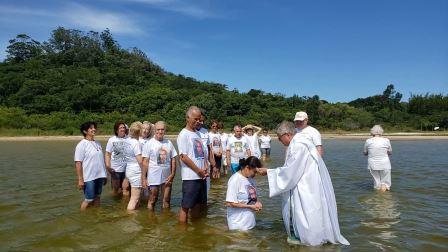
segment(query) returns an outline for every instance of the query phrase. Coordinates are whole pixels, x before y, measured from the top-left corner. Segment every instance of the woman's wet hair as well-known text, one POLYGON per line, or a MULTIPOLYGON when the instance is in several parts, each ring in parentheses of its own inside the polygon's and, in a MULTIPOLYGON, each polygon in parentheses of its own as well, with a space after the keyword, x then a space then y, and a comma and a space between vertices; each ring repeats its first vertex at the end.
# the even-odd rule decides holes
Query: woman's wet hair
POLYGON ((80 130, 84 137, 86 136, 86 135, 85 131, 89 131, 87 130, 93 125, 96 130, 97 126, 97 123, 93 121, 88 121, 84 123, 80 126, 80 130))
POLYGON ((237 171, 241 170, 242 169, 247 166, 251 169, 261 168, 262 166, 261 162, 258 157, 252 156, 251 156, 246 159, 243 159, 245 158, 239 160, 239 165, 237 171))
POLYGON ((126 128, 126 124, 122 121, 117 121, 116 123, 115 121, 114 128, 114 132, 115 136, 118 136, 118 130, 120 126, 120 125, 124 125, 126 128))

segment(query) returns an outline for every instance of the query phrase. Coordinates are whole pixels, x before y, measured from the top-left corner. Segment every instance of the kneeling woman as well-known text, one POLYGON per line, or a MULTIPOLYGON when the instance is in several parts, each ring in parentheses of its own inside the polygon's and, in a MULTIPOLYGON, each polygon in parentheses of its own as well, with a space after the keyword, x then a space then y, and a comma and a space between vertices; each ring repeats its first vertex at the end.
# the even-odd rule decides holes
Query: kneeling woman
POLYGON ((142 128, 142 122, 135 122, 131 124, 129 132, 129 138, 126 139, 127 143, 125 151, 126 160, 127 160, 125 173, 131 187, 131 197, 127 207, 128 210, 135 210, 139 200, 142 187, 146 187, 146 181, 143 174, 142 169, 142 158, 140 145, 139 140, 140 133, 142 128))
POLYGON ((246 159, 241 159, 239 163, 239 171, 232 175, 229 180, 228 183, 226 198, 227 210, 227 218, 229 230, 239 230, 244 231, 254 228, 256 223, 255 218, 255 213, 261 210, 262 206, 261 202, 257 200, 257 194, 254 177, 258 168, 262 167, 260 160, 256 156, 252 156, 246 159))

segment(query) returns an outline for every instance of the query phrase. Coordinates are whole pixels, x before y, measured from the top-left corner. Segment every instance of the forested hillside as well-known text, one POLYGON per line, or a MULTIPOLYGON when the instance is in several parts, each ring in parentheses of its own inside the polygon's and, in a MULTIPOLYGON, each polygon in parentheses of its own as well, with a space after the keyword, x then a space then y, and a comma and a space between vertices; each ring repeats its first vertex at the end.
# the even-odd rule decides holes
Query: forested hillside
POLYGON ((320 99, 318 95, 307 97, 296 95, 289 96, 267 93, 260 90, 253 89, 246 93, 228 89, 225 84, 198 81, 189 77, 173 74, 154 63, 139 48, 123 49, 108 30, 101 32, 84 32, 60 27, 53 31, 47 41, 39 42, 24 34, 20 34, 10 41, 7 51, 7 57, 0 65, 0 129, 37 129, 41 131, 51 131, 63 134, 78 134, 79 123, 86 120, 95 120, 99 122, 102 133, 111 134, 113 122, 120 119, 130 122, 137 120, 147 120, 151 121, 164 120, 168 123, 170 131, 177 131, 184 125, 185 109, 191 105, 196 105, 206 110, 209 119, 216 119, 224 122, 228 129, 235 123, 251 123, 272 129, 282 120, 292 120, 295 112, 301 110, 308 111, 311 124, 322 130, 365 130, 377 122, 392 130, 430 130, 436 126, 448 128, 448 96, 444 94, 415 94, 407 101, 402 101, 402 95, 394 89, 393 84, 387 85, 383 93, 345 103, 329 103, 320 99))

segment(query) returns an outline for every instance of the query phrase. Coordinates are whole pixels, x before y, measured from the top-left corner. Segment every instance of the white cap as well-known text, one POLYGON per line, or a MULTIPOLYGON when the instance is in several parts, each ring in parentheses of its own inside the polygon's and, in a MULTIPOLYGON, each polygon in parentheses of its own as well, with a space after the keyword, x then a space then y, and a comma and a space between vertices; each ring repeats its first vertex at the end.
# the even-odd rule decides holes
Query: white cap
POLYGON ((302 121, 309 118, 308 117, 308 116, 306 112, 300 111, 296 113, 295 116, 294 121, 302 121))

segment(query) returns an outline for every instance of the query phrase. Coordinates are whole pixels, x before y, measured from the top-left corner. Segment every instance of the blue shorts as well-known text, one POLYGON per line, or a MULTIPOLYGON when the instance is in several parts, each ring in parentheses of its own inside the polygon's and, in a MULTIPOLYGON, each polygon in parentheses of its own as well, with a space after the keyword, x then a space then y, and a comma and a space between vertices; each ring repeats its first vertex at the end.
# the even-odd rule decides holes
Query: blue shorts
POLYGON ((239 169, 239 164, 235 163, 231 163, 231 168, 232 174, 237 172, 239 169))
POLYGON ((97 179, 90 181, 84 182, 84 190, 85 200, 86 202, 90 202, 101 195, 102 191, 103 184, 104 182, 104 178, 97 178, 97 179))
POLYGON ((207 184, 206 179, 200 179, 196 180, 183 180, 182 183, 182 198, 181 207, 184 208, 188 209, 192 208, 197 204, 207 204, 207 184))

